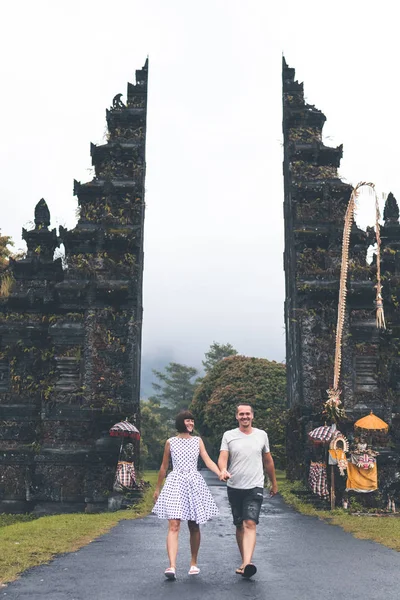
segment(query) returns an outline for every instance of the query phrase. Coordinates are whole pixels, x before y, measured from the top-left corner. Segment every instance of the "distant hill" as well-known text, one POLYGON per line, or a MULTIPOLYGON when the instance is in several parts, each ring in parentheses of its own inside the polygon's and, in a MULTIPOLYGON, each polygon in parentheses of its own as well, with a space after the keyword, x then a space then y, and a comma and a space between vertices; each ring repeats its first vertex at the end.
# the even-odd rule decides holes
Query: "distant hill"
POLYGON ((141 388, 140 395, 141 399, 146 399, 154 393, 152 385, 156 380, 152 371, 154 369, 161 371, 174 359, 173 353, 162 353, 158 354, 148 354, 142 355, 141 376, 141 388))
MULTIPOLYGON (((152 383, 157 381, 152 371, 154 369, 162 372, 166 366, 171 362, 180 362, 172 351, 161 351, 150 354, 142 354, 141 377, 141 388, 140 395, 141 399, 145 399, 154 394, 154 390, 152 386, 152 383)), ((199 371, 199 376, 203 376, 204 374, 202 367, 198 365, 187 365, 197 368, 199 371)))

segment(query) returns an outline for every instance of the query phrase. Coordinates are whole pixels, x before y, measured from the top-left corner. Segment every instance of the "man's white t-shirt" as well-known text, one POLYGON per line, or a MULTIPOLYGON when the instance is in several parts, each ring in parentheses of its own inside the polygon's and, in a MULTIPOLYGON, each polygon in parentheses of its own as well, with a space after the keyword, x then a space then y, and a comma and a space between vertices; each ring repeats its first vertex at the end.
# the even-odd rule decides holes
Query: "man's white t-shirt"
POLYGON ((250 489, 256 487, 264 487, 264 472, 262 454, 270 452, 268 436, 264 430, 252 428, 252 433, 248 434, 241 432, 239 428, 224 432, 220 450, 228 451, 229 455, 228 470, 231 474, 231 478, 227 480, 227 485, 232 488, 243 489, 250 489))

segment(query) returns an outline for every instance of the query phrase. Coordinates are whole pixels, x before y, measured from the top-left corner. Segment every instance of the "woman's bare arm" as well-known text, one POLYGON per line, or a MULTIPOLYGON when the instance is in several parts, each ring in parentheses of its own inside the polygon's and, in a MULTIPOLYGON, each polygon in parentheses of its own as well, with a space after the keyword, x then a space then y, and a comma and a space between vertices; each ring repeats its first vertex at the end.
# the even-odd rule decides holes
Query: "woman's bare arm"
POLYGON ((200 437, 200 455, 206 466, 209 469, 213 472, 221 479, 221 472, 217 465, 216 464, 209 456, 206 450, 203 440, 200 437))
POLYGON ((165 445, 163 457, 161 465, 159 470, 157 482, 155 490, 153 496, 154 501, 157 501, 158 497, 160 493, 161 486, 165 478, 168 469, 170 456, 170 443, 168 439, 165 445))

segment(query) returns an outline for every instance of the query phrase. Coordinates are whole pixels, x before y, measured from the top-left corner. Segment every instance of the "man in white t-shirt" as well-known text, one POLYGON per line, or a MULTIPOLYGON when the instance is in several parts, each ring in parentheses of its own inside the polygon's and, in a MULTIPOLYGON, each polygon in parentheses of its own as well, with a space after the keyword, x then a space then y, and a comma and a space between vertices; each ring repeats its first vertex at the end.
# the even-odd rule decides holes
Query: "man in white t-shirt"
POLYGON ((254 415, 252 407, 247 404, 239 404, 236 410, 236 418, 240 427, 225 432, 222 439, 218 464, 221 474, 221 478, 226 477, 228 489, 228 497, 232 512, 234 525, 236 526, 236 539, 242 559, 242 565, 236 569, 236 573, 249 578, 257 572, 256 566, 252 562, 256 541, 256 529, 263 499, 264 479, 264 469, 271 483, 270 495, 274 496, 278 492, 274 464, 270 450, 268 436, 265 431, 252 427, 254 415))

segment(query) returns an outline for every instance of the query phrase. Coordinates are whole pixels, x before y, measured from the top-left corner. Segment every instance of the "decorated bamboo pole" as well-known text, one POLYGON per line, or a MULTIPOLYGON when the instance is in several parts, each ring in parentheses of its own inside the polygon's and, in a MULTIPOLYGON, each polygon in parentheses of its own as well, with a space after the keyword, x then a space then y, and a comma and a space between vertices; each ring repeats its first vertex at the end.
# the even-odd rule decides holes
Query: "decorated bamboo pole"
MULTIPOLYGON (((380 219, 379 205, 374 183, 367 182, 360 182, 353 189, 347 208, 345 216, 343 234, 338 309, 335 346, 334 371, 332 387, 327 390, 328 398, 324 405, 324 413, 329 416, 334 423, 345 417, 345 411, 340 398, 341 392, 339 388, 341 369, 343 328, 345 319, 347 288, 347 279, 349 263, 349 249, 351 232, 357 200, 361 188, 366 186, 375 194, 375 228, 377 244, 377 263, 376 306, 376 324, 378 328, 386 328, 384 316, 383 306, 380 263, 380 250, 381 244, 379 218, 380 219)), ((331 474, 331 509, 335 508, 335 484, 334 469, 332 465, 331 474)))
POLYGON ((361 188, 367 186, 374 192, 375 198, 375 209, 376 221, 375 225, 377 244, 377 283, 375 287, 377 291, 376 296, 376 323, 378 328, 386 328, 383 309, 381 277, 380 266, 380 248, 381 244, 379 220, 380 216, 378 200, 374 184, 369 182, 359 182, 353 190, 348 204, 345 216, 343 234, 338 309, 335 346, 334 371, 332 387, 327 390, 328 398, 324 405, 324 412, 328 416, 335 422, 344 417, 345 413, 340 397, 341 392, 339 386, 341 370, 343 329, 345 319, 347 288, 347 279, 349 263, 349 252, 350 238, 357 198, 361 188))
POLYGON ((331 503, 331 509, 332 511, 335 507, 336 498, 335 495, 335 478, 334 465, 331 465, 331 499, 330 497, 331 503))
POLYGON ((377 255, 377 278, 376 291, 376 324, 378 328, 386 329, 383 307, 383 301, 381 293, 382 288, 381 281, 380 246, 381 248, 380 227, 379 221, 380 215, 378 199, 375 189, 375 202, 376 224, 377 255))

